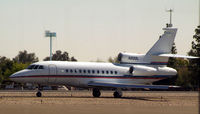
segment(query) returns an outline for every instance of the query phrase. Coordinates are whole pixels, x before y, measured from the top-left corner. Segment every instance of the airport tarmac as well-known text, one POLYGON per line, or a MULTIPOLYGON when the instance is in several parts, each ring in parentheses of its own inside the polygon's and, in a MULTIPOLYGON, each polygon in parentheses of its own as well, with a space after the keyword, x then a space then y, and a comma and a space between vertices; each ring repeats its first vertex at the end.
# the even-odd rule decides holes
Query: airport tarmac
POLYGON ((91 91, 49 91, 43 91, 43 97, 39 98, 35 97, 35 91, 0 91, 0 114, 59 114, 116 114, 173 114, 198 114, 198 92, 179 92, 171 91, 173 92, 165 91, 129 91, 123 92, 123 98, 113 98, 113 91, 102 91, 102 94, 100 98, 93 98, 91 91))

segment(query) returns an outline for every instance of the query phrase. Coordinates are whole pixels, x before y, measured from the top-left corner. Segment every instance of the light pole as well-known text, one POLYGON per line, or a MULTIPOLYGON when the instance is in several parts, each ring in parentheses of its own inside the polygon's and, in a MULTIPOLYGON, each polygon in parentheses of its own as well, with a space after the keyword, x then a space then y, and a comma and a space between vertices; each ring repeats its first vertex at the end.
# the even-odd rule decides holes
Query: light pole
POLYGON ((50 61, 52 61, 52 37, 56 37, 56 32, 51 32, 48 30, 46 30, 45 33, 45 37, 50 37, 50 61))
POLYGON ((170 10, 167 10, 167 12, 170 12, 170 23, 166 25, 168 26, 166 27, 172 27, 173 26, 172 23, 172 14, 173 10, 172 9, 168 9, 170 10))

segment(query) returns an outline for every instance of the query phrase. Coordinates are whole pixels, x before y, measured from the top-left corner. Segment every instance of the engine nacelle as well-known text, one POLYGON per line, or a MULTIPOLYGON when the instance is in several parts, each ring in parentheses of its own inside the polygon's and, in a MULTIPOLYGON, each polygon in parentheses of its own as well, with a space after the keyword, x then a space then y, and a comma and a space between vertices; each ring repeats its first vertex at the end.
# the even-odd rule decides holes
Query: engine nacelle
POLYGON ((145 55, 144 54, 140 54, 128 53, 119 53, 118 56, 118 61, 121 63, 139 63, 144 62, 144 57, 145 55))
POLYGON ((166 75, 173 76, 177 74, 177 71, 175 69, 167 67, 159 67, 157 68, 145 66, 136 65, 138 66, 132 66, 130 67, 128 72, 131 74, 136 75, 153 76, 151 75, 166 75))
POLYGON ((144 76, 149 75, 154 75, 158 74, 158 70, 156 68, 145 66, 132 66, 129 68, 129 72, 130 74, 139 75, 146 75, 144 76))

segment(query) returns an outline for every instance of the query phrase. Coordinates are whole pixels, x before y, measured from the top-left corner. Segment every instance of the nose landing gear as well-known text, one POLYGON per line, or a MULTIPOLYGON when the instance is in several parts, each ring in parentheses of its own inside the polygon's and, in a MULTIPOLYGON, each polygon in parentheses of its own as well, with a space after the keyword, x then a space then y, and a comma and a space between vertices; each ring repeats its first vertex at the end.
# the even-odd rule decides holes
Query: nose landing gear
POLYGON ((42 88, 39 84, 38 86, 38 90, 36 94, 37 97, 42 97, 42 92, 41 94, 42 88))
POLYGON ((37 97, 41 97, 42 95, 42 94, 39 90, 36 94, 37 97))

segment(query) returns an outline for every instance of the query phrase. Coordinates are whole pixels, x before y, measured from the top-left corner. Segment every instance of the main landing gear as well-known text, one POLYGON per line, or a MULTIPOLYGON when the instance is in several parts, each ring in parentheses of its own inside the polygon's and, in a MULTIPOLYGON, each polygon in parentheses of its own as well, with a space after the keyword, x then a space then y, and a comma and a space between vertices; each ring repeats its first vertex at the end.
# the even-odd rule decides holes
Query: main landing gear
POLYGON ((93 97, 100 97, 101 93, 99 89, 98 88, 94 88, 93 91, 93 97))
MULTIPOLYGON (((93 97, 100 97, 101 93, 99 89, 97 88, 93 88, 93 97)), ((122 96, 122 91, 117 89, 113 94, 114 98, 121 98, 122 96)))
POLYGON ((122 96, 122 91, 116 90, 113 94, 114 98, 121 98, 122 96))

